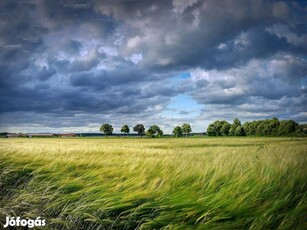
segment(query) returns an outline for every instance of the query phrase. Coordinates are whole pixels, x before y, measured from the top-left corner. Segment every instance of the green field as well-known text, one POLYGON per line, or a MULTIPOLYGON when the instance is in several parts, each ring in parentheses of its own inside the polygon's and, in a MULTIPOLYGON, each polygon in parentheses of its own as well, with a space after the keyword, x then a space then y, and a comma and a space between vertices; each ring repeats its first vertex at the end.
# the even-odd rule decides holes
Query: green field
POLYGON ((159 139, 133 138, 81 139, 35 138, 0 139, 0 220, 3 225, 6 216, 39 217, 46 218, 49 229, 222 229, 306 229, 307 214, 306 191, 307 139, 295 140, 288 138, 163 138, 159 139))

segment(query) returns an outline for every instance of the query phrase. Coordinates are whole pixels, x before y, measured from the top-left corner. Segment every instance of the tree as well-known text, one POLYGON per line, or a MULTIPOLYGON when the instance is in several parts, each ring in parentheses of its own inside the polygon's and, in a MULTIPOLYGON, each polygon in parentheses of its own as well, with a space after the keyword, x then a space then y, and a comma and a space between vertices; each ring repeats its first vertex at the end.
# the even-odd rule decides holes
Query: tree
POLYGON ((129 126, 127 125, 123 125, 121 129, 121 132, 126 134, 124 135, 126 136, 130 131, 129 126))
POLYGON ((270 128, 270 135, 276 136, 278 135, 278 131, 280 123, 278 119, 279 118, 273 118, 270 122, 269 126, 270 128))
POLYGON ((137 124, 133 129, 133 131, 138 133, 140 136, 141 138, 145 133, 145 126, 144 128, 143 124, 137 124))
POLYGON ((275 117, 271 119, 257 120, 246 122, 241 126, 241 121, 237 118, 234 119, 233 124, 231 124, 224 120, 220 121, 218 120, 208 125, 207 132, 209 136, 225 136, 229 135, 236 136, 247 136, 251 135, 266 136, 281 136, 300 135, 304 135, 303 129, 299 125, 299 124, 292 120, 279 120, 275 117))
POLYGON ((217 136, 217 131, 215 126, 212 122, 211 125, 210 123, 207 129, 208 136, 217 136))
POLYGON ((190 124, 184 123, 182 126, 182 131, 185 136, 187 136, 191 131, 192 133, 192 130, 190 124))
POLYGON ((257 121, 245 122, 243 125, 244 130, 247 136, 248 135, 260 135, 258 134, 257 133, 258 126, 263 122, 260 120, 255 120, 257 121))
POLYGON ((229 132, 229 130, 231 126, 231 124, 224 120, 220 121, 218 120, 208 125, 207 132, 209 136, 227 136, 229 132))
POLYGON ((254 122, 245 122, 242 127, 243 127, 244 131, 246 134, 247 135, 251 135, 252 133, 252 123, 254 122))
POLYGON ((180 126, 176 126, 173 130, 173 132, 172 132, 175 137, 177 137, 182 136, 183 132, 182 133, 182 128, 180 126))
POLYGON ((107 138, 108 135, 112 135, 113 129, 112 125, 106 123, 104 124, 100 127, 100 131, 104 133, 107 138))
POLYGON ((297 133, 298 133, 302 136, 306 136, 307 134, 307 124, 301 124, 299 125, 298 125, 297 129, 297 133))
POLYGON ((235 118, 232 125, 231 126, 230 130, 229 131, 230 135, 235 136, 237 127, 242 125, 241 124, 241 123, 239 119, 237 118, 235 118))
POLYGON ((292 134, 296 131, 298 125, 295 121, 291 120, 282 120, 280 123, 278 131, 278 134, 282 136, 286 136, 292 134))
POLYGON ((161 137, 163 135, 163 131, 156 125, 151 126, 147 131, 146 134, 148 137, 161 137))
POLYGON ((225 121, 224 121, 222 126, 220 132, 222 136, 228 136, 229 135, 229 131, 231 127, 231 124, 229 122, 225 121))
POLYGON ((245 136, 245 134, 244 130, 242 126, 237 126, 235 130, 235 136, 245 136))

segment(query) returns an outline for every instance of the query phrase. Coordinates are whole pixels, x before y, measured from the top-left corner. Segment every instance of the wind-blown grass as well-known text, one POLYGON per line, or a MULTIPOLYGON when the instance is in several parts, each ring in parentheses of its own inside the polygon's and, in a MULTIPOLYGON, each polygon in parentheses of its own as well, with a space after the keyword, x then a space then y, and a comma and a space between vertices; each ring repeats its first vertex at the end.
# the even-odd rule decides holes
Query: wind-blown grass
POLYGON ((4 224, 5 216, 42 217, 46 219, 48 228, 65 229, 160 229, 271 229, 306 229, 306 189, 307 139, 297 141, 286 138, 209 138, 145 139, 136 138, 120 139, 20 139, 0 139, 0 223, 4 224))

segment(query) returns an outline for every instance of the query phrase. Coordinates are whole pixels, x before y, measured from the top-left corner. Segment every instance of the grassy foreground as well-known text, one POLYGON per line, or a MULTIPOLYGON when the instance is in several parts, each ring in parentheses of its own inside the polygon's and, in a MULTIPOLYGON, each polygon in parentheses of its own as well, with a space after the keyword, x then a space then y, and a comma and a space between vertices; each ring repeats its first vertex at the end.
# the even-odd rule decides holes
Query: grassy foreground
POLYGON ((5 139, 0 140, 0 222, 2 228, 6 216, 41 217, 47 220, 47 228, 55 229, 225 229, 306 229, 307 208, 306 204, 307 148, 307 139, 295 140, 288 138, 249 138, 196 138, 142 139, 138 138, 116 139, 5 139))

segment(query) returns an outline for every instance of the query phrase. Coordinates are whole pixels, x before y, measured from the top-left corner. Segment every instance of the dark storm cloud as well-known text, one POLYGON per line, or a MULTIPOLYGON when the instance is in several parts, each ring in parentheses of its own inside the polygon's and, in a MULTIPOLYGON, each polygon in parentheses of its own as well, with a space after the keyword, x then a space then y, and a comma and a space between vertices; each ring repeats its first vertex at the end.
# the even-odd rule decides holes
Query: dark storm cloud
POLYGON ((82 47, 82 43, 79 42, 74 40, 71 40, 67 42, 67 47, 64 49, 68 52, 74 55, 77 54, 77 55, 80 54, 80 50, 82 47))
MULTIPOLYGON (((190 81, 195 82, 195 86, 194 91, 201 90, 206 91, 206 94, 202 94, 195 92, 195 96, 199 98, 204 98, 204 100, 218 100, 218 95, 221 97, 226 96, 260 96, 269 99, 279 99, 284 96, 293 97, 298 97, 306 93, 304 85, 306 82, 303 84, 307 71, 307 60, 287 55, 278 55, 270 59, 260 60, 252 60, 247 66, 221 71, 213 71, 195 70, 190 81), (206 96, 212 92, 218 94, 216 98, 206 96), (221 89, 216 91, 213 87, 221 89), (206 84, 202 84, 205 80, 206 84)), ((243 98, 248 99, 248 97, 243 98)))
MULTIPOLYGON (((225 119, 234 116, 241 116, 246 119, 274 116, 306 121, 306 94, 307 82, 306 55, 307 49, 306 4, 301 1, 266 1, 262 0, 246 1, 193 0, 113 1, 80 0, 68 1, 37 0, 27 1, 7 1, 0 2, 0 97, 1 127, 30 127, 37 119, 43 127, 80 126, 96 123, 98 118, 114 122, 116 117, 122 122, 162 122, 166 128, 169 122, 180 122, 180 118, 159 116, 177 95, 188 95, 204 107, 198 120, 216 119, 222 113, 225 119), (191 74, 186 78, 175 78, 183 72, 191 74)), ((190 113, 187 109, 177 109, 181 115, 190 113)))
POLYGON ((101 90, 107 87, 119 85, 125 85, 134 82, 137 84, 137 82, 146 80, 146 76, 144 74, 140 73, 139 74, 136 70, 122 69, 121 70, 107 71, 103 70, 95 73, 81 73, 74 74, 70 76, 70 81, 73 87, 74 86, 89 88, 97 90, 101 90))
POLYGON ((96 26, 99 26, 101 34, 108 32, 113 29, 114 23, 110 18, 98 12, 95 7, 95 1, 91 0, 72 0, 74 1, 68 0, 57 1, 49 0, 42 1, 36 1, 40 11, 39 13, 46 17, 49 22, 49 26, 56 30, 64 29, 68 26, 77 26, 82 23, 87 22, 91 23, 96 26))
POLYGON ((259 1, 190 1, 197 3, 189 5, 183 12, 162 6, 162 12, 169 11, 162 16, 156 17, 149 15, 144 16, 145 26, 138 20, 136 14, 130 16, 128 22, 137 32, 138 28, 140 31, 136 37, 135 31, 123 49, 125 52, 143 50, 147 53, 147 58, 143 64, 155 69, 160 68, 172 68, 203 67, 208 69, 221 68, 227 68, 237 65, 241 65, 253 58, 260 58, 267 57, 281 51, 289 51, 296 48, 291 46, 284 38, 268 32, 265 28, 278 22, 283 22, 292 23, 290 6, 283 2, 259 1), (224 44, 226 45, 225 49, 217 48, 224 44), (138 38, 139 42, 132 43, 138 38), (130 40, 133 45, 130 45, 130 40))
POLYGON ((36 48, 42 44, 42 34, 45 34, 47 32, 47 28, 40 24, 35 17, 34 14, 36 10, 36 5, 28 1, 1 1, 0 6, 0 14, 1 22, 0 26, 1 30, 1 43, 7 46, 10 45, 16 45, 21 44, 22 48, 28 51, 32 51, 36 48))

